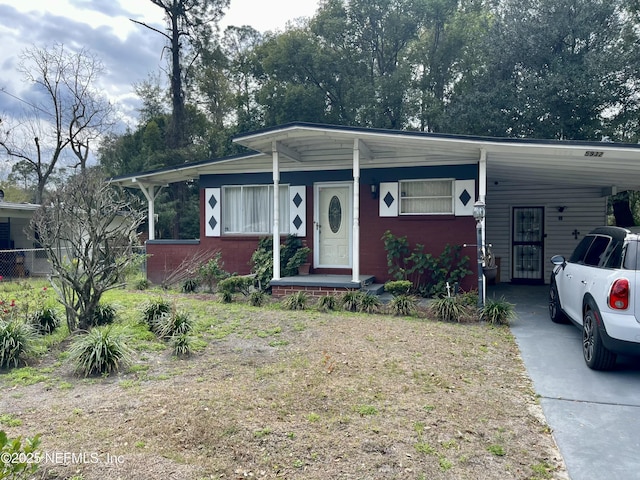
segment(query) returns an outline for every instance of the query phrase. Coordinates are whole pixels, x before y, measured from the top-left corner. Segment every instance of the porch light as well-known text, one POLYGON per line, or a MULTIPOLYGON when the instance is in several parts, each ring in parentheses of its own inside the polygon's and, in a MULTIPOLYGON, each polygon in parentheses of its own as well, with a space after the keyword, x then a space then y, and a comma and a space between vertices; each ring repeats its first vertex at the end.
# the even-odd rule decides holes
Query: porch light
POLYGON ((370 185, 371 197, 374 200, 378 198, 378 186, 375 182, 370 185))
POLYGON ((486 210, 486 206, 485 203, 479 200, 480 201, 478 201, 474 203, 473 212, 473 216, 477 223, 478 222, 482 222, 485 217, 486 210))
POLYGON ((485 217, 486 209, 485 203, 480 200, 474 203, 473 216, 476 221, 476 232, 477 254, 478 284, 478 308, 483 309, 485 301, 484 282, 483 269, 484 254, 482 228, 483 227, 482 223, 485 217))

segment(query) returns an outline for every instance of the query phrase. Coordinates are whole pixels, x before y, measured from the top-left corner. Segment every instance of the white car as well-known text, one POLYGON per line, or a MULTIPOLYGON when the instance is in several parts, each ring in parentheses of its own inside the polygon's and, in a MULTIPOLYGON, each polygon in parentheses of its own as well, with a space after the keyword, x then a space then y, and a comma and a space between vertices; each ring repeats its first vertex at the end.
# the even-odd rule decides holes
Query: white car
POLYGON ((552 322, 561 323, 569 320, 581 328, 583 335, 583 353, 586 364, 594 370, 608 370, 615 366, 617 354, 640 355, 640 287, 640 276, 639 255, 640 235, 629 229, 618 227, 599 227, 584 237, 568 260, 559 254, 550 259, 555 266, 551 277, 549 299, 549 311, 552 322))

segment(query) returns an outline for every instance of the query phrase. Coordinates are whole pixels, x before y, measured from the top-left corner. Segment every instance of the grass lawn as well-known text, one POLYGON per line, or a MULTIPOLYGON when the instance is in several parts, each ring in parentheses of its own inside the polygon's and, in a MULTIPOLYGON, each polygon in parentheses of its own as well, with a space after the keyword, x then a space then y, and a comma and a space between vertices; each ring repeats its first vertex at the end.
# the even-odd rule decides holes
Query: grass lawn
MULTIPOLYGON (((187 295, 154 291, 115 290, 102 299, 117 309, 118 323, 134 353, 134 362, 111 377, 77 377, 66 353, 71 340, 63 328, 51 336, 39 338, 35 356, 27 359, 27 366, 0 371, 0 427, 11 437, 41 435, 43 456, 38 479, 205 479, 214 478, 359 479, 534 479, 568 478, 509 329, 476 323, 458 324, 437 322, 424 318, 338 312, 284 311, 275 303, 258 309, 242 303, 222 304, 213 295, 187 295), (142 304, 159 298, 168 299, 195 320, 195 354, 179 359, 140 322, 142 304)), ((21 293, 2 284, 0 299, 21 293)), ((42 296, 40 284, 32 290, 42 296)))

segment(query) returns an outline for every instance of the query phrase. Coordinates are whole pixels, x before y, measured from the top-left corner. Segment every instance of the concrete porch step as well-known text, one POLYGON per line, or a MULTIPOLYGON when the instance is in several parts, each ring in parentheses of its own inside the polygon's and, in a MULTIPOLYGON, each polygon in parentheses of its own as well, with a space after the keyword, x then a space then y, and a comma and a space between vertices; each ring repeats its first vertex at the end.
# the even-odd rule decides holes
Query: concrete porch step
POLYGON ((366 285, 361 289, 364 291, 369 294, 378 296, 384 293, 384 284, 375 283, 371 283, 371 284, 366 285))

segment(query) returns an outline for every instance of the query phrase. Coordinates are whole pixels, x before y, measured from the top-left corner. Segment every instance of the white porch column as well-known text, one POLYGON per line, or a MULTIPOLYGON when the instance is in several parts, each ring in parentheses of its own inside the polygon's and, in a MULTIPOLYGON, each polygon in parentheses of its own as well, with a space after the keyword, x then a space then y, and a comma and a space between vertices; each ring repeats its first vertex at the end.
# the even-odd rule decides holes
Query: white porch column
POLYGON ((360 197, 359 193, 360 183, 360 139, 354 139, 353 156, 353 236, 353 242, 352 258, 353 262, 352 271, 352 282, 360 282, 360 230, 359 226, 360 206, 360 197))
MULTIPOLYGON (((479 185, 478 200, 482 201, 486 206, 487 180, 487 150, 482 147, 479 162, 479 185)), ((481 246, 477 247, 485 253, 484 247, 486 244, 486 214, 481 223, 481 246)), ((483 274, 482 277, 483 286, 482 290, 482 305, 486 305, 486 280, 483 274)))
POLYGON ((162 186, 159 187, 157 191, 154 185, 149 185, 149 189, 140 183, 135 178, 131 181, 138 184, 139 187, 145 196, 148 202, 148 240, 155 240, 155 211, 154 204, 155 200, 162 189, 162 186))
POLYGON ((279 182, 280 178, 279 165, 279 159, 278 155, 277 142, 273 140, 272 145, 273 175, 273 206, 274 210, 273 217, 273 279, 278 281, 281 277, 280 270, 280 229, 279 206, 279 182))

